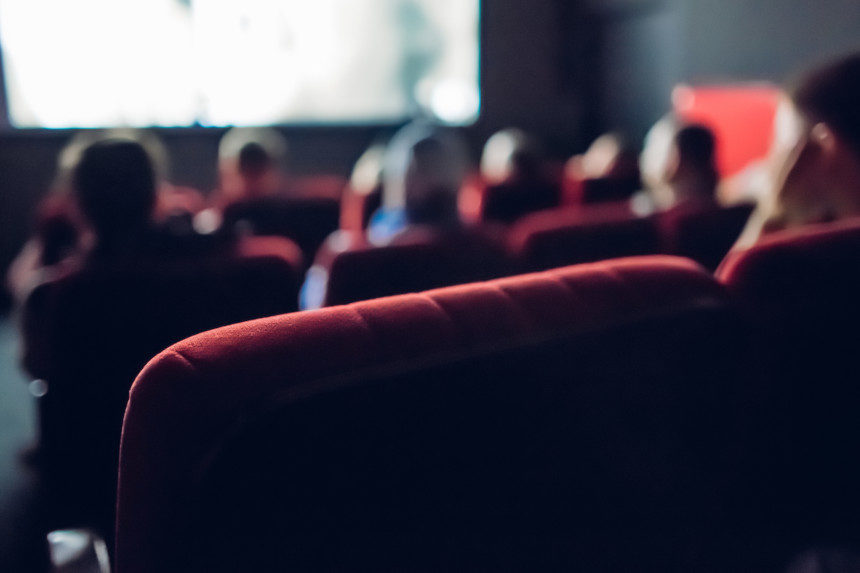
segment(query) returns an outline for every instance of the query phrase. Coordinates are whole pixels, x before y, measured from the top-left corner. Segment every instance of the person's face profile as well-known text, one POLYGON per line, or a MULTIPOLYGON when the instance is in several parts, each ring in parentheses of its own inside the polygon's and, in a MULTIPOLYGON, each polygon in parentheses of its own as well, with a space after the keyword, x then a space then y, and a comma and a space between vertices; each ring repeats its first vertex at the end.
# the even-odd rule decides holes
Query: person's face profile
POLYGON ((816 151, 812 134, 813 126, 786 97, 778 105, 774 123, 774 134, 769 158, 772 184, 772 188, 769 199, 775 216, 787 222, 801 222, 805 220, 812 220, 822 217, 826 207, 817 191, 821 175, 817 169, 816 151))

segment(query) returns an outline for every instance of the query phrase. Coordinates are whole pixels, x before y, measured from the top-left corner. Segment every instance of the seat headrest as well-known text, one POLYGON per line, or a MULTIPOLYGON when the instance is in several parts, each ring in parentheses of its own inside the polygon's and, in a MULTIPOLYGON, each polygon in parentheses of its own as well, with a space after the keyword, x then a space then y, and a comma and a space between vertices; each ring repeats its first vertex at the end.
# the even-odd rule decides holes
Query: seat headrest
MULTIPOLYGON (((823 289, 835 286, 824 276, 829 275, 841 283, 860 278, 857 264, 860 260, 860 218, 825 224, 811 225, 802 229, 776 233, 767 237, 749 249, 730 253, 717 271, 718 278, 732 290, 747 296, 759 291, 765 294, 779 286, 796 292, 802 284, 823 289)), ((775 295, 781 292, 771 292, 775 295)))

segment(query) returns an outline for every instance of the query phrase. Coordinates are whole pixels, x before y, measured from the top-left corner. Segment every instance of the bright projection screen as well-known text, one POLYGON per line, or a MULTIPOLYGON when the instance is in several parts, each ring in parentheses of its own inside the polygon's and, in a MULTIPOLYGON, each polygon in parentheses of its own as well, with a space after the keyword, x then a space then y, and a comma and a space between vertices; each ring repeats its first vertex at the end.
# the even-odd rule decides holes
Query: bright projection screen
POLYGON ((480 107, 479 76, 479 0, 0 0, 0 37, 9 121, 14 127, 37 128, 260 125, 294 123, 380 123, 397 121, 425 112, 451 124, 465 124, 476 120, 480 107))

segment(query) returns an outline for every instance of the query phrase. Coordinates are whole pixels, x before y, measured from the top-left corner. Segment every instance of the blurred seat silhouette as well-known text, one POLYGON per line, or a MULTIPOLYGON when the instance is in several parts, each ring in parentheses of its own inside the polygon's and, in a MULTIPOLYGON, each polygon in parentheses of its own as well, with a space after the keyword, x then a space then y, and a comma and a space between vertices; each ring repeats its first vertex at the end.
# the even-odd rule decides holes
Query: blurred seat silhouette
POLYGON ((569 208, 543 211, 523 218, 510 228, 507 235, 509 250, 525 270, 540 270, 574 264, 627 256, 659 253, 661 249, 658 231, 653 217, 637 218, 631 214, 628 205, 624 202, 586 208, 569 208))
POLYGON ((481 221, 493 221, 503 223, 511 223, 532 212, 558 207, 560 200, 560 190, 556 185, 545 181, 513 181, 486 185, 482 188, 481 214, 481 221))
POLYGON ((787 530, 799 536, 799 542, 853 547, 860 532, 860 458, 855 454, 860 448, 860 391, 856 363, 856 333, 860 318, 860 305, 856 304, 860 287, 860 220, 854 219, 838 223, 810 226, 794 232, 771 234, 749 250, 731 253, 717 273, 733 294, 748 307, 760 326, 761 354, 773 376, 771 432, 774 474, 769 491, 771 501, 787 530))
POLYGON ((642 186, 639 169, 637 153, 625 136, 617 132, 608 132, 595 139, 584 154, 571 157, 564 166, 562 184, 564 195, 564 203, 572 205, 586 205, 627 200, 642 186))
POLYGON ((455 570, 727 571, 749 543, 749 533, 731 520, 740 472, 732 456, 741 448, 742 418, 733 408, 747 384, 745 331, 720 285, 692 262, 667 256, 592 264, 255 321, 209 332, 173 346, 149 363, 134 383, 124 422, 119 481, 116 562, 119 573, 175 569, 187 571, 455 570))
POLYGON ((288 182, 289 194, 296 197, 302 197, 309 198, 313 197, 320 198, 327 198, 339 201, 348 183, 346 179, 340 176, 331 174, 318 174, 314 175, 299 177, 294 177, 288 182))
POLYGON ((564 190, 564 200, 567 205, 589 205, 603 203, 610 203, 629 199, 642 187, 638 175, 627 177, 612 177, 590 178, 579 181, 575 180, 566 180, 564 190))
POLYGON ((508 128, 497 132, 486 141, 481 160, 481 172, 477 186, 468 185, 461 189, 461 195, 474 192, 477 196, 477 220, 485 222, 510 223, 531 212, 557 207, 561 199, 560 186, 549 175, 545 154, 540 143, 535 136, 516 128, 508 128))
POLYGON ((402 234, 392 243, 386 246, 372 246, 360 234, 340 231, 331 236, 319 251, 315 262, 308 275, 312 279, 306 282, 306 287, 320 292, 303 292, 302 309, 309 309, 348 303, 399 294, 418 292, 429 289, 490 279, 511 274, 511 267, 506 258, 502 247, 481 233, 480 229, 432 229, 428 227, 416 227, 402 234))
POLYGON ((223 228, 242 234, 246 233, 265 236, 276 235, 289 238, 299 246, 307 263, 312 261, 316 252, 327 236, 338 228, 340 213, 339 200, 331 197, 299 197, 270 196, 239 200, 225 207, 223 215, 223 228))
POLYGON ((659 214, 657 219, 662 237, 664 252, 675 255, 688 257, 698 262, 711 271, 715 270, 737 240, 744 228, 753 210, 753 206, 749 204, 742 204, 724 208, 707 205, 700 207, 689 204, 680 204, 659 214))
POLYGON ((47 383, 38 401, 40 451, 51 487, 78 520, 91 519, 98 525, 111 514, 122 416, 132 380, 150 358, 174 342, 209 329, 241 321, 296 310, 302 260, 297 247, 284 238, 251 238, 209 252, 169 259, 131 256, 113 261, 94 261, 38 286, 28 298, 22 311, 23 361, 29 374, 47 383))

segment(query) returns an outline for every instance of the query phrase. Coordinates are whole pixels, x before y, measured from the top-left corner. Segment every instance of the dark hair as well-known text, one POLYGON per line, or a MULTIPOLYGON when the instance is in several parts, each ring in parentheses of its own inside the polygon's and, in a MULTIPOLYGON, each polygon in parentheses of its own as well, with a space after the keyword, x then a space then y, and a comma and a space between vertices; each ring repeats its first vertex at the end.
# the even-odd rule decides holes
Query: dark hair
POLYGON ((141 144, 130 140, 108 139, 93 144, 84 150, 73 174, 73 187, 82 212, 98 236, 111 238, 138 231, 150 222, 156 199, 156 183, 152 160, 141 144))
POLYGON ((683 127, 677 131, 674 140, 679 156, 682 161, 689 161, 700 166, 706 166, 713 165, 715 157, 715 150, 716 142, 713 132, 706 126, 699 124, 691 124, 683 127))
POLYGON ((787 92, 797 108, 815 122, 824 122, 841 138, 851 145, 854 151, 860 155, 860 53, 854 53, 813 69, 799 76, 788 85, 787 92))
POLYGON ((238 160, 239 170, 243 175, 250 176, 254 176, 259 175, 271 167, 273 163, 273 159, 265 148, 259 142, 249 142, 242 146, 239 152, 238 160))
POLYGON ((515 174, 526 179, 539 177, 541 170, 541 161, 539 151, 534 148, 523 147, 514 151, 511 158, 511 162, 515 174))

